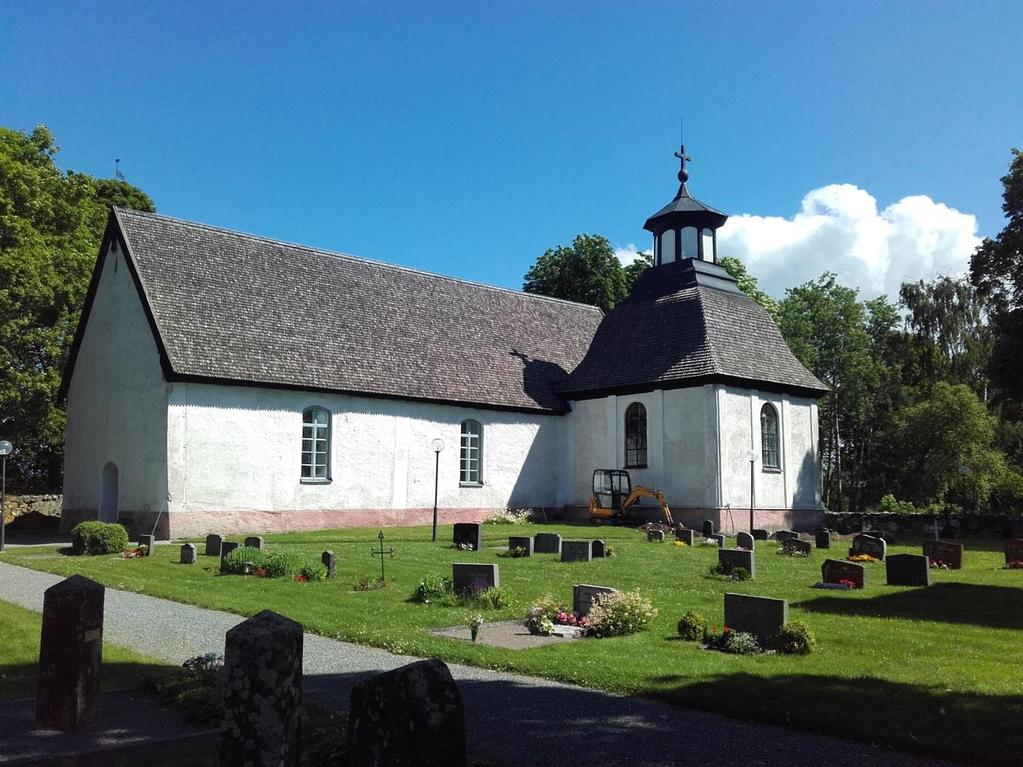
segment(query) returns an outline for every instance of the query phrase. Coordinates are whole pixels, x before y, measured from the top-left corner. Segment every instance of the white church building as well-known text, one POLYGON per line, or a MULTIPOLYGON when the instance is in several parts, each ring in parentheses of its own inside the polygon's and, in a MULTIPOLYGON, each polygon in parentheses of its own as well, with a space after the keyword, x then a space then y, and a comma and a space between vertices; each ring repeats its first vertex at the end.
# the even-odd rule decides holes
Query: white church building
POLYGON ((65 526, 83 519, 119 520, 165 538, 229 532, 426 523, 432 515, 436 479, 441 522, 478 520, 505 508, 540 508, 577 515, 588 503, 594 469, 625 468, 636 483, 663 490, 675 516, 693 527, 709 517, 724 531, 746 528, 752 495, 758 527, 809 529, 820 522, 817 400, 827 389, 795 359, 767 312, 743 294, 717 260, 716 232, 727 217, 689 195, 684 158, 677 196, 644 224, 654 237, 655 264, 638 279, 629 297, 606 314, 595 307, 499 288, 150 214, 115 208, 104 237, 60 391, 68 410, 63 507, 65 526))

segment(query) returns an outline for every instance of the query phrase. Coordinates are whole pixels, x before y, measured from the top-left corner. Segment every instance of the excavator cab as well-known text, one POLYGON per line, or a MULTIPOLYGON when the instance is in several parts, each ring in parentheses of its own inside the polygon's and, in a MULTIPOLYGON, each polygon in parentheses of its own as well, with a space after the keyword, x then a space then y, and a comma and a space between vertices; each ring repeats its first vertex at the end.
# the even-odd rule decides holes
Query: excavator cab
POLYGON ((603 469, 598 469, 593 472, 592 487, 592 493, 597 502, 596 507, 601 510, 611 510, 617 514, 621 514, 623 507, 623 502, 631 495, 631 481, 629 473, 623 470, 603 469))
POLYGON ((589 505, 590 519, 591 523, 613 522, 611 523, 631 522, 640 523, 643 513, 638 503, 644 499, 652 499, 659 505, 664 525, 674 528, 675 524, 662 492, 641 486, 632 487, 630 475, 627 471, 615 469, 598 469, 593 472, 592 485, 592 494, 589 505))

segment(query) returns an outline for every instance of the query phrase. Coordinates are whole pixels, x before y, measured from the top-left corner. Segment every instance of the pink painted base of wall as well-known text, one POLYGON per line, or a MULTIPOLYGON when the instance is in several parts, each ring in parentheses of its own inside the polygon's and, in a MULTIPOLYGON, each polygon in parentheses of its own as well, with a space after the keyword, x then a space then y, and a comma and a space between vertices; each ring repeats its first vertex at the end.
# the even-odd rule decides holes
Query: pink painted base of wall
MULTIPOLYGON (((673 519, 694 530, 701 530, 704 520, 709 519, 714 522, 715 530, 728 535, 749 530, 749 510, 721 508, 676 508, 671 509, 673 519)), ((782 530, 792 530, 798 532, 812 532, 824 525, 824 510, 808 509, 758 509, 754 513, 754 528, 771 531, 782 530)), ((582 522, 589 520, 589 509, 581 506, 565 510, 565 521, 582 522)), ((658 507, 643 507, 644 518, 650 521, 662 521, 658 507)))

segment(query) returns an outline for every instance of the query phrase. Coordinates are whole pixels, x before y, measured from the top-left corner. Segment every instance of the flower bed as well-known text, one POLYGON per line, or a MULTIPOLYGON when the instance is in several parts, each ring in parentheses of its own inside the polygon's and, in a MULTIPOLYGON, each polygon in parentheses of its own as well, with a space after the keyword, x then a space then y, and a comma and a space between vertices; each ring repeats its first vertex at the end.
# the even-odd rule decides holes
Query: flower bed
POLYGON ((851 555, 847 557, 847 561, 862 563, 876 563, 880 561, 878 558, 868 554, 857 554, 855 555, 851 555))

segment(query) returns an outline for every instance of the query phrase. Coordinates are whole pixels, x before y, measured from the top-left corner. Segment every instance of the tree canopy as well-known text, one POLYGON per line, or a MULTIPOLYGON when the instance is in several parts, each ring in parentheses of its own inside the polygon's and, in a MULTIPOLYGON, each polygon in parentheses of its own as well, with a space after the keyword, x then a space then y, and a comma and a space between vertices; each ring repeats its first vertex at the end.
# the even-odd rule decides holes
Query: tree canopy
POLYGON ((599 235, 580 234, 575 237, 571 246, 560 246, 546 251, 526 273, 523 287, 525 291, 597 306, 607 312, 627 296, 628 290, 625 270, 607 239, 599 235))

